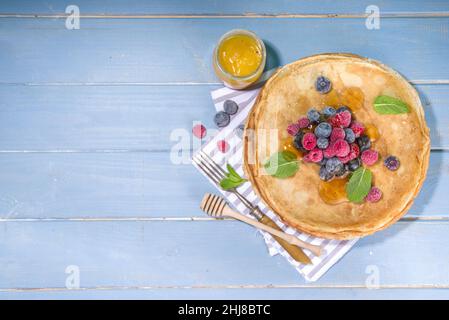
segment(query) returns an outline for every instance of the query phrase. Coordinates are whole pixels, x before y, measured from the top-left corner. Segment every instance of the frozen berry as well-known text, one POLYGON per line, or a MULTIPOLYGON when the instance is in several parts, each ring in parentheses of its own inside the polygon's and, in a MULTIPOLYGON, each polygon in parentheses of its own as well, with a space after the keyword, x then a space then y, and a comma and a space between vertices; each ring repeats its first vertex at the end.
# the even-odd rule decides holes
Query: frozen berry
POLYGON ((338 139, 332 143, 332 146, 335 151, 335 155, 339 157, 344 157, 348 155, 350 151, 350 147, 348 143, 344 140, 342 139, 338 139))
POLYGON ((300 129, 299 124, 295 123, 291 123, 293 124, 289 124, 287 128, 287 131, 289 135, 294 136, 298 133, 300 129))
POLYGON ((320 122, 316 127, 314 131, 316 137, 321 138, 326 138, 330 136, 332 131, 332 127, 329 123, 325 122, 320 122))
POLYGON ((317 141, 317 147, 321 149, 326 149, 329 145, 329 140, 325 138, 318 138, 317 141))
POLYGON ((344 111, 346 111, 350 112, 351 110, 346 106, 340 106, 337 110, 337 111, 335 112, 340 113, 344 111))
POLYGON ((371 142, 368 136, 364 135, 362 135, 356 140, 361 152, 362 152, 369 149, 371 146, 371 142))
POLYGON ((352 143, 354 142, 356 138, 354 133, 352 129, 348 128, 346 128, 344 129, 345 133, 345 139, 348 143, 352 143))
POLYGON ((240 138, 242 139, 243 138, 245 125, 243 124, 241 124, 237 126, 234 130, 235 134, 240 138))
POLYGON ((303 147, 302 143, 302 139, 304 135, 304 133, 300 131, 295 135, 293 142, 293 146, 298 150, 302 152, 306 152, 307 150, 303 147))
POLYGON ((334 157, 333 157, 327 160, 326 165, 325 165, 327 171, 333 174, 336 172, 340 171, 342 166, 344 166, 338 158, 334 157))
POLYGON ((361 159, 364 164, 370 166, 376 163, 378 159, 378 152, 374 150, 369 149, 364 151, 363 151, 361 155, 361 159))
POLYGON ((400 162, 398 158, 394 156, 388 156, 384 161, 384 165, 390 170, 394 171, 398 169, 400 165, 400 162))
POLYGON ((308 160, 309 158, 311 162, 318 163, 323 159, 323 154, 322 150, 316 148, 312 150, 304 157, 308 157, 308 160))
POLYGON ((360 137, 364 131, 365 130, 364 126, 360 123, 356 121, 353 121, 350 127, 354 133, 356 138, 360 137))
POLYGON ((347 165, 349 171, 354 171, 360 167, 361 166, 361 162, 359 158, 355 158, 355 159, 349 161, 347 165))
POLYGON ((308 118, 304 117, 303 117, 298 120, 298 124, 301 129, 306 128, 310 125, 310 122, 308 118))
POLYGON ((220 111, 216 113, 214 117, 214 123, 219 127, 226 127, 230 122, 230 115, 223 111, 220 111))
POLYGON ((315 86, 316 89, 319 93, 324 94, 328 93, 331 89, 332 87, 331 83, 329 79, 323 76, 319 76, 316 81, 315 86))
POLYGON ((320 114, 317 110, 312 108, 307 113, 307 118, 308 118, 310 122, 318 122, 320 118, 320 114))
POLYGON ((330 122, 332 126, 336 127, 340 127, 344 128, 349 127, 349 126, 351 123, 351 119, 352 117, 350 112, 346 110, 339 113, 338 113, 330 119, 330 122))
POLYGON ((382 195, 382 191, 378 188, 376 187, 372 187, 369 192, 365 199, 369 202, 377 202, 381 199, 382 195))
POLYGON ((192 129, 193 135, 198 138, 201 139, 205 137, 207 132, 206 128, 201 124, 196 124, 192 129))
POLYGON ((316 144, 316 138, 314 134, 309 132, 305 134, 304 135, 302 139, 302 146, 307 150, 311 150, 315 148, 316 144))
POLYGON ((340 139, 344 139, 345 137, 345 133, 344 129, 336 127, 337 128, 333 128, 330 138, 330 141, 333 142, 340 139))
POLYGON ((227 114, 232 115, 236 114, 238 110, 238 105, 235 101, 231 100, 226 100, 223 105, 224 110, 227 114))
POLYGON ((328 106, 323 109, 322 113, 325 117, 329 118, 335 115, 336 114, 336 110, 332 107, 328 106))
POLYGON ((326 181, 328 181, 332 179, 334 175, 335 174, 331 173, 327 170, 325 165, 322 165, 320 168, 319 172, 319 176, 321 180, 326 181))
POLYGON ((217 143, 217 147, 222 153, 226 153, 229 149, 229 144, 224 140, 219 140, 217 143))

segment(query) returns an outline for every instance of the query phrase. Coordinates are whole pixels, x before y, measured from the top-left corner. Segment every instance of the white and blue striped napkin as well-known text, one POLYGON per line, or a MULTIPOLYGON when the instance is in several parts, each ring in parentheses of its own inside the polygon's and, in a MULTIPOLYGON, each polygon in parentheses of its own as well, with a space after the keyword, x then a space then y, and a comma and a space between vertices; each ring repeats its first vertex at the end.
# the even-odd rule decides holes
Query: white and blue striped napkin
MULTIPOLYGON (((254 192, 250 183, 246 183, 239 187, 239 191, 251 202, 256 205, 268 216, 280 226, 283 231, 296 236, 300 239, 313 244, 322 246, 325 252, 320 257, 316 257, 306 250, 304 251, 310 258, 313 264, 307 265, 301 264, 292 259, 286 250, 282 248, 274 238, 268 233, 261 231, 271 256, 279 254, 286 258, 289 263, 308 281, 316 281, 350 249, 358 239, 341 241, 318 238, 298 231, 283 223, 276 214, 271 211, 259 198, 254 192)), ((235 90, 225 87, 210 92, 217 111, 223 110, 223 102, 229 99, 235 101, 239 106, 239 112, 233 116, 231 123, 203 145, 201 149, 206 153, 218 164, 225 168, 227 162, 231 164, 240 175, 244 176, 242 165, 243 151, 241 139, 234 129, 244 122, 259 92, 260 88, 242 91, 235 90), (224 140, 228 142, 230 148, 227 152, 223 153, 217 149, 217 141, 224 140)), ((242 202, 233 194, 217 188, 234 208, 243 214, 250 216, 248 210, 242 202)), ((206 177, 205 173, 197 166, 193 163, 206 177)))

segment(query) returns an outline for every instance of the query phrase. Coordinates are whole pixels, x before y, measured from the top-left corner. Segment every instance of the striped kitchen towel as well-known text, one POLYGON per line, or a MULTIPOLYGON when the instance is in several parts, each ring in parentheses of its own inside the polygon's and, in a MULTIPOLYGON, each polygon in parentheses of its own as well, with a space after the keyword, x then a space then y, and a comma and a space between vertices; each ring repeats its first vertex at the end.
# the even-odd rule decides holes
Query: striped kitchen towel
MULTIPOLYGON (((276 214, 271 211, 259 198, 253 190, 250 183, 246 183, 239 187, 239 191, 251 202, 255 205, 258 205, 261 210, 281 227, 284 232, 297 236, 300 239, 323 247, 325 252, 320 257, 316 257, 306 250, 305 253, 311 258, 312 264, 308 265, 304 265, 297 262, 283 249, 271 235, 265 232, 261 231, 271 256, 279 254, 286 258, 289 263, 308 281, 316 281, 354 245, 357 239, 341 241, 318 238, 298 231, 283 223, 276 214)), ((235 101, 239 106, 239 112, 233 116, 231 123, 203 145, 201 149, 206 153, 218 164, 225 168, 227 162, 231 164, 239 174, 243 176, 242 160, 243 156, 242 140, 238 132, 238 127, 244 123, 249 111, 253 105, 260 89, 256 88, 251 90, 239 91, 224 87, 211 92, 212 98, 217 111, 222 110, 224 101, 229 100, 235 101), (222 153, 217 146, 220 140, 225 140, 228 145, 228 150, 222 153)), ((237 210, 243 214, 250 216, 246 207, 235 195, 217 188, 227 199, 230 204, 237 210)), ((194 165, 207 177, 203 171, 193 162, 194 165)))

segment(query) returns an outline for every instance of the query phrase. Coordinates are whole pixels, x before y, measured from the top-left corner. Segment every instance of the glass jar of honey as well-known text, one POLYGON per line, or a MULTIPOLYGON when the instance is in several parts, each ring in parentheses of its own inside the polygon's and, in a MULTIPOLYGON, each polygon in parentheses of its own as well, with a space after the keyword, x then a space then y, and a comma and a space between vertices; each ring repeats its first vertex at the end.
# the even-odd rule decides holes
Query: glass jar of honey
POLYGON ((257 81, 260 77, 264 69, 266 60, 266 49, 263 41, 256 36, 253 32, 239 29, 235 29, 228 32, 221 37, 214 51, 213 58, 213 63, 214 69, 217 75, 224 83, 227 86, 234 89, 242 89, 249 86, 257 81))

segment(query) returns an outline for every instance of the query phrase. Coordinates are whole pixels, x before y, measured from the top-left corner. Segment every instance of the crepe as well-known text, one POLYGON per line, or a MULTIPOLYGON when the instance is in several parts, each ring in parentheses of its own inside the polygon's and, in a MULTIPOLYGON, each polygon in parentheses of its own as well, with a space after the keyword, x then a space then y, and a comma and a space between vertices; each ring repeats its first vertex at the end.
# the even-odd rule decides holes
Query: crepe
POLYGON ((349 54, 322 54, 305 58, 285 66, 269 79, 261 91, 253 108, 250 112, 245 128, 244 151, 244 170, 254 189, 262 200, 289 225, 301 231, 320 237, 334 239, 349 239, 368 235, 387 227, 396 221, 407 212, 421 188, 427 172, 430 150, 429 130, 425 121, 423 108, 416 90, 399 74, 390 68, 376 61, 349 54), (287 126, 306 114, 311 107, 321 110, 332 100, 338 99, 348 88, 360 88, 355 90, 362 93, 361 106, 354 114, 358 122, 374 125, 380 135, 371 148, 379 152, 379 161, 369 168, 373 175, 373 184, 382 190, 383 194, 381 200, 375 203, 365 202, 358 204, 346 200, 336 204, 325 203, 319 193, 318 188, 321 182, 318 172, 319 166, 312 163, 301 162, 298 172, 290 178, 282 179, 267 175, 263 165, 270 155, 280 150, 283 141, 288 137, 287 126), (373 107, 374 99, 380 95, 387 95, 398 98, 408 104, 410 112, 405 114, 383 115, 376 113, 373 107), (322 95, 315 90, 315 81, 321 74, 332 81, 332 91, 327 95, 322 95), (397 171, 390 171, 383 164, 383 160, 390 155, 397 156, 401 164, 397 171))

